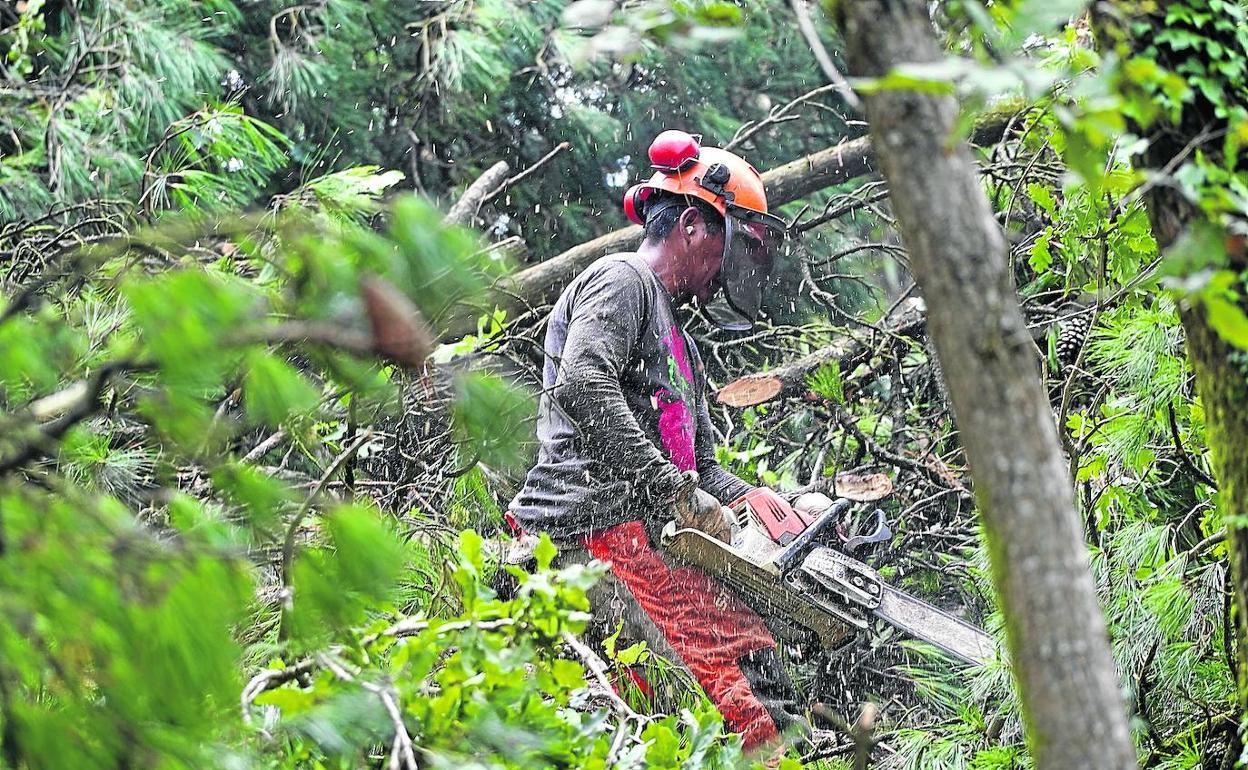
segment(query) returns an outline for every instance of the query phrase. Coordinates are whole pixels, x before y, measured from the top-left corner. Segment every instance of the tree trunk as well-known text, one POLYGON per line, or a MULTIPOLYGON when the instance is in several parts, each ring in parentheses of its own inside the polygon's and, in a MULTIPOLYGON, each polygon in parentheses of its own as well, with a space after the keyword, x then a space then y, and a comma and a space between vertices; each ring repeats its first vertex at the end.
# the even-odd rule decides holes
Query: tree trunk
MULTIPOLYGON (((1204 414, 1206 441, 1211 453, 1211 468, 1218 487, 1218 505, 1226 531, 1235 623, 1237 693, 1241 720, 1248 711, 1248 590, 1248 368, 1244 351, 1229 344, 1210 326, 1204 306, 1198 297, 1181 299, 1180 316, 1204 414)), ((1177 165, 1176 159, 1200 143, 1200 135, 1214 136, 1228 129, 1224 119, 1204 111, 1198 99, 1196 104, 1186 105, 1178 123, 1158 123, 1145 130, 1138 126, 1132 128, 1150 140, 1142 163, 1167 177, 1177 165)), ((1170 250, 1185 229, 1208 216, 1174 185, 1152 184, 1144 200, 1159 252, 1170 250)), ((1122 22, 1145 21, 1148 26, 1134 29, 1134 35, 1126 38, 1137 53, 1171 22, 1140 15, 1142 7, 1122 2, 1093 8, 1094 29, 1099 33, 1119 27, 1112 40, 1122 40, 1122 22)), ((1170 72, 1203 71, 1201 59, 1209 55, 1201 47, 1176 48, 1158 64, 1170 72), (1184 57, 1196 60, 1200 69, 1185 68, 1184 57)), ((1242 60, 1248 53, 1236 37, 1229 36, 1221 42, 1227 51, 1242 60)), ((1232 255, 1228 268, 1241 276, 1248 266, 1242 253, 1232 255)), ((1241 279, 1234 288, 1239 293, 1239 308, 1248 313, 1248 288, 1241 279)), ((1204 151, 1215 157, 1221 151, 1212 143, 1204 151)), ((1234 739, 1228 752, 1234 752, 1238 741, 1234 739)))
MULTIPOLYGON (((884 91, 866 97, 867 114, 897 219, 928 309, 928 329, 939 356, 970 467, 990 555, 994 581, 1006 620, 1007 638, 1031 751, 1040 770, 1137 767, 1120 688, 1096 594, 1081 523, 1032 344, 1007 269, 1007 247, 978 178, 968 146, 950 140, 958 108, 952 98, 914 92, 884 91)), ((923 0, 842 0, 832 11, 840 17, 851 70, 859 76, 879 77, 901 64, 939 61, 942 57, 923 0)))
MULTIPOLYGON (((1209 325, 1206 311, 1197 300, 1185 301, 1180 306, 1180 316, 1187 343, 1187 353, 1195 374, 1196 386, 1205 413, 1206 441, 1211 453, 1211 469, 1218 486, 1218 502, 1227 533, 1227 547, 1234 602, 1237 694, 1241 715, 1248 713, 1248 614, 1243 610, 1248 604, 1248 450, 1248 374, 1243 363, 1244 353, 1228 343, 1209 325)), ((1186 227, 1203 216, 1183 195, 1168 186, 1158 185, 1144 198, 1159 251, 1163 252, 1172 246, 1186 227)), ((1145 163, 1152 168, 1163 168, 1188 138, 1179 133, 1167 142, 1156 142, 1145 155, 1145 163)))
POLYGON ((1241 713, 1248 713, 1248 617, 1243 608, 1248 594, 1248 512, 1248 379, 1243 362, 1243 353, 1227 343, 1208 325, 1204 307, 1197 306, 1183 310, 1181 317, 1187 340, 1188 354, 1196 374, 1196 384, 1205 412, 1206 440, 1211 451, 1212 469, 1219 491, 1219 507, 1225 522, 1235 609, 1235 640, 1238 653, 1237 688, 1241 713))

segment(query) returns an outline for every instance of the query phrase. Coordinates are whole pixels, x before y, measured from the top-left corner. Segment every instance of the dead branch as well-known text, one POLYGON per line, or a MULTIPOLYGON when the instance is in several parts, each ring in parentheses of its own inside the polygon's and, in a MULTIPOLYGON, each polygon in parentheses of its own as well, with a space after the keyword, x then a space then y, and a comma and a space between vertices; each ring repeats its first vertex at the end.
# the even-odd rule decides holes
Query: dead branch
POLYGON ((483 197, 481 201, 482 204, 491 200, 517 184, 538 170, 560 153, 572 147, 570 142, 564 141, 531 165, 515 175, 507 179, 503 183, 483 197))
POLYGON ((100 398, 113 376, 123 371, 143 368, 134 362, 122 360, 105 363, 99 368, 83 383, 76 383, 67 388, 70 397, 63 398, 56 394, 49 397, 57 402, 58 417, 44 424, 12 456, 0 460, 0 476, 20 468, 32 461, 55 453, 59 441, 72 427, 96 412, 100 405, 100 398))
POLYGON ((799 96, 783 105, 771 109, 766 117, 758 121, 750 121, 742 125, 734 135, 733 139, 723 147, 727 150, 731 150, 747 141, 760 131, 777 124, 795 120, 801 117, 791 113, 794 108, 812 99, 837 89, 837 85, 830 84, 819 87, 799 96))
POLYGON ((450 209, 443 220, 445 224, 467 224, 475 214, 483 202, 490 196, 491 192, 504 183, 510 168, 506 161, 499 161, 486 171, 466 189, 459 199, 450 209))
MULTIPOLYGON (((506 311, 512 317, 536 306, 553 303, 565 286, 580 272, 595 260, 608 254, 631 250, 641 240, 642 227, 632 226, 610 232, 500 280, 485 299, 485 303, 477 306, 463 305, 444 319, 439 330, 441 342, 457 340, 476 331, 478 317, 496 306, 506 311)), ((763 178, 771 205, 778 206, 800 199, 812 193, 870 173, 874 168, 874 152, 869 137, 860 137, 811 154, 764 173, 763 178)), ((971 138, 979 144, 991 144, 1000 140, 1010 118, 1017 110, 1018 104, 1010 102, 1001 105, 981 118, 971 138)))
POLYGON ((825 75, 840 93, 845 102, 859 112, 862 108, 861 101, 835 66, 831 58, 819 37, 805 0, 791 0, 791 5, 798 23, 798 27, 825 75))

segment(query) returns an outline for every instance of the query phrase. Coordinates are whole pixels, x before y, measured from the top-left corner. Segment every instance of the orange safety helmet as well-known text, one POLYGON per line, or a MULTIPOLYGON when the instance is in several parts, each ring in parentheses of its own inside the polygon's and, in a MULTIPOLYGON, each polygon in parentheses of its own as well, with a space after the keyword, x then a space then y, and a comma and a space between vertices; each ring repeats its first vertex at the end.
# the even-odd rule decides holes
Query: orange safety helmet
POLYGON ((700 146, 700 137, 676 130, 667 130, 658 135, 649 147, 649 157, 656 172, 647 182, 632 186, 625 195, 624 210, 629 219, 637 224, 644 224, 644 204, 655 192, 664 191, 675 194, 695 196, 707 202, 722 215, 728 214, 728 204, 762 214, 768 214, 768 208, 762 178, 758 171, 744 159, 734 153, 718 148, 700 146))
POLYGON ((748 330, 759 316, 763 284, 771 270, 776 243, 783 239, 786 229, 783 220, 769 213, 761 175, 753 166, 736 154, 719 148, 701 147, 699 136, 676 130, 667 130, 658 135, 649 147, 649 157, 656 172, 648 181, 631 187, 624 196, 623 209, 630 221, 642 225, 656 211, 647 211, 647 204, 663 193, 694 197, 706 202, 723 216, 725 224, 724 258, 716 280, 722 288, 727 307, 713 304, 706 308, 711 319, 723 329, 748 330))

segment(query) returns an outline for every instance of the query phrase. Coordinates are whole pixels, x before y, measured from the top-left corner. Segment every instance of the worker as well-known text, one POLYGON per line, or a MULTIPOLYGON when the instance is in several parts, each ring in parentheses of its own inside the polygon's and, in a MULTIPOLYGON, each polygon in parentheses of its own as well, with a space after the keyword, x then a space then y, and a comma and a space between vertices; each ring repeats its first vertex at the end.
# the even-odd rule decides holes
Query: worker
POLYGON ((568 558, 596 558, 609 564, 609 574, 589 593, 594 617, 590 637, 600 639, 620 629, 619 649, 637 641, 692 673, 722 714, 727 728, 742 735, 745 749, 773 747, 802 725, 795 691, 778 658, 775 641, 760 616, 717 580, 696 567, 680 564, 661 550, 657 531, 672 518, 726 541, 729 526, 720 511, 749 493, 752 505, 789 506, 775 491, 754 488, 716 464, 706 393, 706 376, 696 346, 677 321, 674 309, 692 299, 721 328, 749 329, 759 315, 763 287, 784 229, 783 221, 769 213, 761 176, 745 159, 722 149, 701 146, 696 135, 666 130, 649 147, 654 176, 626 192, 623 209, 630 220, 644 226, 644 239, 636 252, 604 256, 586 269, 564 291, 550 314, 545 338, 544 389, 538 412, 539 455, 508 512, 526 533, 547 532, 568 558))

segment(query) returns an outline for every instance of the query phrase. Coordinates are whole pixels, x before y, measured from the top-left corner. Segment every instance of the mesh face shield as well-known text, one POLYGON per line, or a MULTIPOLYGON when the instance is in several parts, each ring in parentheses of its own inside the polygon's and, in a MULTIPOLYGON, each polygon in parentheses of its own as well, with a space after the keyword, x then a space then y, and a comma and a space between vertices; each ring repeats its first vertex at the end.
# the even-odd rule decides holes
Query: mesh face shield
POLYGON ((722 290, 705 308, 706 314, 714 324, 725 330, 744 331, 751 328, 760 315, 764 285, 770 273, 785 233, 783 221, 772 215, 729 205, 725 220, 725 242, 722 266, 716 280, 722 290))

